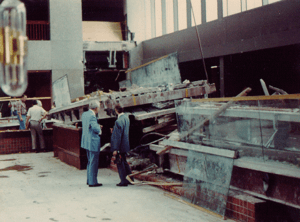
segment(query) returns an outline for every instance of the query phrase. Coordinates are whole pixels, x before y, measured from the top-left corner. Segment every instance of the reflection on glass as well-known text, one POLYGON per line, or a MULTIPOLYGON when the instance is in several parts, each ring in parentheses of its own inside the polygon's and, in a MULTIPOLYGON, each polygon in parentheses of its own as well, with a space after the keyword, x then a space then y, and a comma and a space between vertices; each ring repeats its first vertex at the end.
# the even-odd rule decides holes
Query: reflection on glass
POLYGON ((297 157, 289 154, 289 152, 300 152, 300 111, 299 107, 300 101, 297 99, 270 100, 236 101, 219 115, 215 115, 226 102, 218 102, 176 101, 176 108, 178 129, 182 143, 183 142, 234 150, 239 152, 240 157, 250 157, 263 158, 264 160, 278 160, 282 161, 282 157, 276 151, 284 152, 288 158, 284 160, 294 164, 297 163, 297 157))

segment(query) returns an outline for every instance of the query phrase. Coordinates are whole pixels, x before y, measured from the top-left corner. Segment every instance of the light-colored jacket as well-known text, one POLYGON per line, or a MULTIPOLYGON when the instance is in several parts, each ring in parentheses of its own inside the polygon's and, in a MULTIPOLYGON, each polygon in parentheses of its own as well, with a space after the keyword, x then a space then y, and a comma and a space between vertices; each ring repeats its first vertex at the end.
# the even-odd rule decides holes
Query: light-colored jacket
POLYGON ((82 132, 81 143, 81 147, 90 151, 97 152, 101 151, 100 150, 100 138, 99 133, 101 133, 101 129, 99 123, 98 125, 97 119, 93 111, 92 110, 88 110, 82 114, 82 132))

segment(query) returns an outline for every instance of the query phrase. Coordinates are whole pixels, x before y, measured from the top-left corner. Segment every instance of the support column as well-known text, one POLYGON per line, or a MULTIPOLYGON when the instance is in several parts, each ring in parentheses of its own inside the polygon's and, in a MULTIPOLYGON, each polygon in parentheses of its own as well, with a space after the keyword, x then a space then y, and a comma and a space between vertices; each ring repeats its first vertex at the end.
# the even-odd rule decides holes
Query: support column
POLYGON ((201 0, 201 13, 202 21, 201 19, 202 23, 202 24, 206 23, 207 19, 206 18, 206 0, 201 0))
POLYGON ((241 12, 248 10, 247 9, 247 0, 241 0, 241 12))
POLYGON ((187 28, 192 27, 192 16, 191 11, 192 13, 191 8, 191 0, 187 0, 186 2, 187 8, 186 6, 187 10, 187 28))
POLYGON ((165 35, 167 33, 166 22, 166 0, 161 0, 162 16, 162 35, 165 35))
POLYGON ((173 9, 174 25, 174 32, 179 30, 178 15, 178 0, 173 0, 173 9))
POLYGON ((217 0, 217 7, 218 15, 218 19, 222 19, 223 17, 223 1, 221 0, 217 0))
POLYGON ((151 0, 151 37, 154 38, 156 37, 156 24, 155 9, 155 0, 151 0))
POLYGON ((67 74, 68 78, 70 94, 71 99, 85 95, 84 94, 84 84, 83 65, 82 61, 83 57, 82 16, 82 9, 81 0, 64 1, 58 0, 49 0, 50 21, 51 45, 51 58, 52 82, 67 74))
POLYGON ((268 5, 269 4, 269 0, 262 0, 262 5, 268 5))
POLYGON ((224 77, 225 73, 224 66, 224 58, 223 56, 219 58, 219 63, 220 79, 220 97, 225 97, 225 88, 224 77))

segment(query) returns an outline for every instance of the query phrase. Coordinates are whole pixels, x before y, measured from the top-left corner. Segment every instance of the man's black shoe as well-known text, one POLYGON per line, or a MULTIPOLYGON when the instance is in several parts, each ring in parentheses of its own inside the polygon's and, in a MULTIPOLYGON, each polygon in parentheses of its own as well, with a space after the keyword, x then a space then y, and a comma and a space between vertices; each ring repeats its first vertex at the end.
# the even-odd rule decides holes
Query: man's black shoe
POLYGON ((116 186, 125 186, 123 187, 128 186, 127 182, 126 184, 118 183, 120 184, 116 184, 116 186))
POLYGON ((89 185, 89 187, 98 187, 103 185, 100 183, 93 185, 89 185))

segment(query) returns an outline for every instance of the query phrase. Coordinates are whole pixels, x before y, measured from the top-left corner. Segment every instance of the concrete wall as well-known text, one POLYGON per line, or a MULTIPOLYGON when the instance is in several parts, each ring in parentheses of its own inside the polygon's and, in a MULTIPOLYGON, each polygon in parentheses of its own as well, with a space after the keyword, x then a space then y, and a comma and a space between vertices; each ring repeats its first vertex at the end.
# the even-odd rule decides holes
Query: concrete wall
MULTIPOLYGON (((145 0, 130 0, 126 0, 125 15, 127 12, 127 24, 130 31, 130 32, 135 33, 134 42, 135 40, 138 44, 139 43, 147 38, 146 37, 147 28, 150 29, 150 27, 146 27, 145 14, 146 16, 145 7, 145 0)), ((146 0, 146 1, 150 1, 148 0, 146 0)))
MULTIPOLYGON (((141 43, 134 48, 135 49, 130 50, 130 59, 129 66, 130 68, 134 68, 139 66, 142 65, 143 57, 143 43, 141 43)), ((127 79, 129 79, 129 77, 127 74, 127 79)))
POLYGON ((28 62, 27 69, 30 70, 50 70, 52 69, 51 58, 51 42, 49 41, 29 41, 28 44, 28 62))
POLYGON ((61 77, 67 74, 69 83, 71 99, 84 95, 84 87, 83 64, 83 55, 82 24, 82 11, 81 0, 49 0, 51 44, 51 56, 52 78, 52 82, 61 77))
MULTIPOLYGON (((203 54, 205 58, 209 58, 260 50, 296 44, 300 43, 300 30, 299 26, 300 14, 298 13, 300 9, 300 1, 282 1, 276 3, 250 10, 200 25, 198 27, 203 48, 203 54)), ((178 52, 179 62, 184 62, 198 60, 201 58, 195 26, 187 29, 152 39, 143 42, 143 59, 142 64, 170 53, 178 52)))

